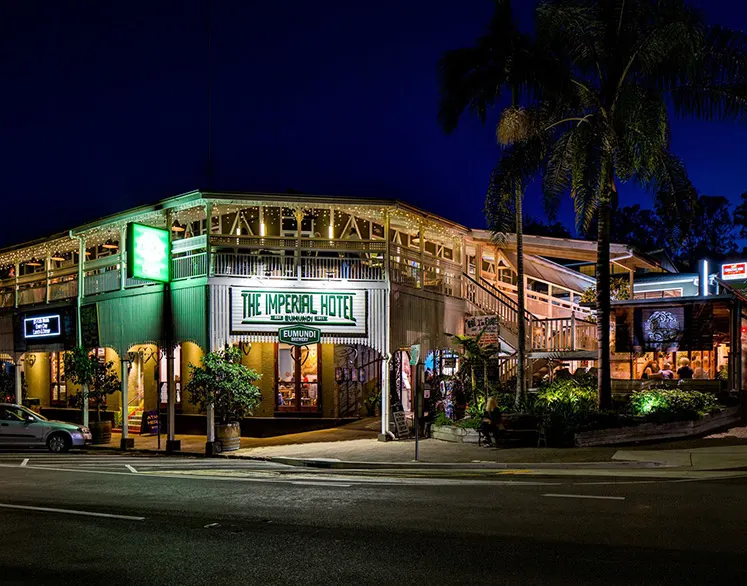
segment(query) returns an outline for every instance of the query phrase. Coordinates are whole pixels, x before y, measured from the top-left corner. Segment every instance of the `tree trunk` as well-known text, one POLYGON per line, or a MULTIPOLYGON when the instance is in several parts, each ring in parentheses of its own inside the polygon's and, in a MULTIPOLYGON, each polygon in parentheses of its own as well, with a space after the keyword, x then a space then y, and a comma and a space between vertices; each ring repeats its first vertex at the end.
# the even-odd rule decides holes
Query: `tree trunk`
POLYGON ((610 316, 611 312, 610 295, 610 233, 611 211, 610 192, 615 189, 614 183, 611 183, 609 192, 601 194, 598 211, 597 268, 597 288, 596 311, 598 343, 598 399, 600 409, 610 409, 612 404, 611 382, 610 339, 610 316))
POLYGON ((488 398, 489 393, 488 376, 488 362, 487 357, 483 362, 484 391, 486 403, 488 398))
POLYGON ((518 328, 517 359, 517 374, 516 383, 515 406, 519 407, 526 389, 526 332, 525 309, 524 267, 523 244, 523 194, 517 190, 516 197, 516 227, 517 261, 516 265, 517 273, 518 328))
POLYGON ((476 405, 477 403, 477 396, 476 381, 474 365, 472 363, 470 366, 471 382, 473 398, 473 399, 476 405))

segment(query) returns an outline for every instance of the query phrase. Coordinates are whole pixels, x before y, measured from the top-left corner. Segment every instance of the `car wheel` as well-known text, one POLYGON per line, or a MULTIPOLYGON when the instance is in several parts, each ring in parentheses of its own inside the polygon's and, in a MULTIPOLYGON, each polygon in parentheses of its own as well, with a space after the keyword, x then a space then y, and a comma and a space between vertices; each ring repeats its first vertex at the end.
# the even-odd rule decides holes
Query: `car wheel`
POLYGON ((60 453, 67 452, 71 447, 72 442, 68 436, 62 433, 55 433, 50 436, 47 441, 47 446, 50 451, 56 453, 60 453))

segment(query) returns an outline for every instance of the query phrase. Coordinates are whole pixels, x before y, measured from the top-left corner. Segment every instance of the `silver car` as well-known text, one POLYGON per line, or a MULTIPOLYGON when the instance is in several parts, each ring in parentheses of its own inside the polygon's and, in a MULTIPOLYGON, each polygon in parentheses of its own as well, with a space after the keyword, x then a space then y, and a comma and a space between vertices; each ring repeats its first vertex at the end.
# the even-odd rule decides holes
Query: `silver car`
POLYGON ((65 452, 74 447, 81 447, 91 442, 92 437, 90 431, 87 427, 69 423, 48 420, 42 416, 22 406, 8 403, 0 403, 0 447, 22 447, 45 446, 52 452, 65 452))

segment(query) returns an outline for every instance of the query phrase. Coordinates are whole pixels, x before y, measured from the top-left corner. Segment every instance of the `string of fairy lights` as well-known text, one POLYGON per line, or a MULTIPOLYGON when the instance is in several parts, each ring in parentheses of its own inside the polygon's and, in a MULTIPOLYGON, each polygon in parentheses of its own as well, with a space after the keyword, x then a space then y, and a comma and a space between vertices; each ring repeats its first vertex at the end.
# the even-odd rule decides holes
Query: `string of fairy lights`
MULTIPOLYGON (((353 224, 366 237, 383 238, 385 222, 388 214, 391 230, 408 234, 413 242, 418 242, 421 234, 425 240, 460 251, 464 233, 447 224, 390 203, 372 204, 329 203, 328 205, 281 202, 274 204, 265 200, 213 200, 211 223, 220 235, 224 230, 224 217, 237 214, 240 223, 257 224, 258 236, 269 236, 270 229, 282 232, 282 220, 316 220, 321 230, 328 229, 322 237, 339 238, 345 236, 340 231, 353 229, 353 224)), ((0 253, 0 269, 7 269, 19 264, 40 268, 46 259, 58 261, 73 261, 79 249, 79 238, 84 239, 86 248, 102 247, 113 253, 118 250, 122 231, 130 221, 157 227, 167 228, 170 221, 172 231, 177 235, 188 233, 195 234, 197 230, 189 230, 190 226, 197 224, 201 226, 206 216, 206 199, 196 204, 193 200, 168 209, 148 210, 136 215, 128 214, 79 231, 73 231, 74 236, 67 235, 0 253)))

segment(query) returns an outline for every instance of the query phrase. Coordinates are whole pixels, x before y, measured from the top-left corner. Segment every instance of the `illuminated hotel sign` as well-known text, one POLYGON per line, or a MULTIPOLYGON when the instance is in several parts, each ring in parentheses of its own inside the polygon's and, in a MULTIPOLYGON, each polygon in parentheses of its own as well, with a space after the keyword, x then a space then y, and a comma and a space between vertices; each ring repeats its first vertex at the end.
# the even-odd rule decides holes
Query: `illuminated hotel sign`
POLYGON ((321 329, 302 325, 294 325, 280 328, 278 331, 278 338, 279 342, 296 346, 302 346, 319 343, 321 339, 321 329))
POLYGON ((61 319, 59 314, 43 316, 37 316, 24 319, 24 326, 23 333, 25 339, 33 339, 55 337, 61 335, 61 319))
POLYGON ((127 277, 132 278, 156 281, 165 283, 170 281, 170 236, 168 230, 156 228, 135 223, 129 223, 127 229, 127 277))
POLYGON ((747 262, 741 262, 737 263, 731 263, 722 265, 721 270, 721 276, 722 280, 747 280, 747 262))
POLYGON ((366 291, 356 290, 310 290, 294 289, 278 290, 248 289, 233 287, 231 291, 231 310, 232 332, 277 332, 279 326, 293 324, 303 324, 319 328, 322 333, 355 334, 366 334, 366 291))

